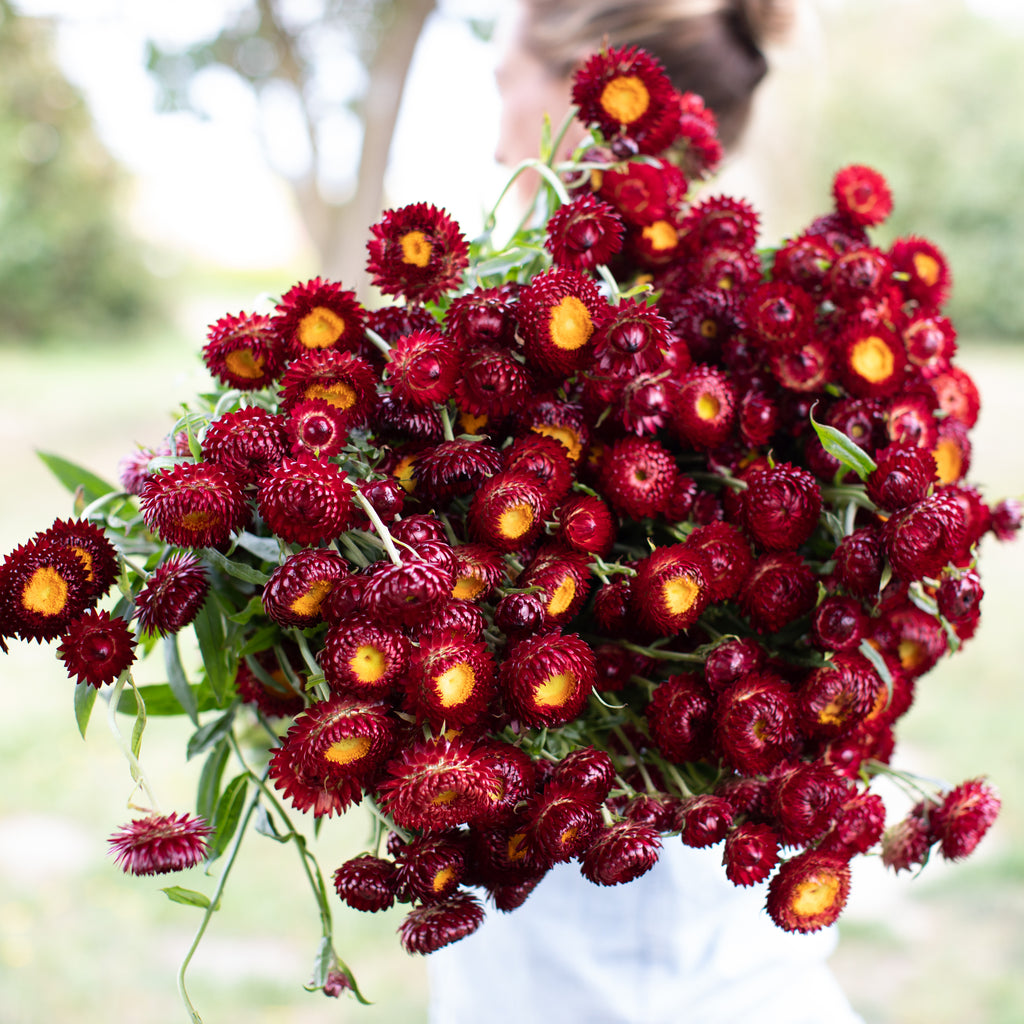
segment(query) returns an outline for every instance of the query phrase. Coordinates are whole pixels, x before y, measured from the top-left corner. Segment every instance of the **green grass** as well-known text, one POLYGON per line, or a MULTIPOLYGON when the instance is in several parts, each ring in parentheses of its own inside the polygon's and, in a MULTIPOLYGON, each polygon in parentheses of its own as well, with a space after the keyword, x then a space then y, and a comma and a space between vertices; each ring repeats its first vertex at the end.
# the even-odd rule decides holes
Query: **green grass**
MULTIPOLYGON (((112 867, 105 838, 131 816, 126 806, 133 785, 98 704, 85 741, 77 736, 67 679, 48 648, 18 643, 0 663, 0 692, 5 713, 0 748, 5 783, 0 791, 0 1020, 5 1024, 180 1022, 186 1019, 174 985, 177 969, 199 920, 199 911, 170 903, 158 889, 170 883, 211 891, 215 880, 194 869, 185 879, 129 879, 112 867)), ((1001 546, 987 539, 981 565, 986 591, 981 629, 959 657, 943 663, 919 684, 918 697, 901 730, 901 762, 953 782, 987 772, 1003 791, 1004 814, 975 856, 960 866, 930 865, 919 878, 890 877, 873 861, 860 866, 834 967, 855 1005, 872 1024, 951 1024, 966 1020, 1003 1024, 1024 1019, 1022 914, 1024 910, 1024 768, 1015 729, 1022 713, 1019 610, 1024 607, 1024 545, 1001 546)), ((31 452, 37 447, 63 454, 108 477, 133 442, 156 443, 168 427, 177 403, 205 384, 196 355, 208 322, 272 284, 241 282, 226 304, 199 300, 161 334, 111 353, 100 344, 2 352, 4 395, 0 421, 0 549, 3 553, 70 509, 67 496, 31 452)), ((394 932, 401 915, 346 914, 338 903, 338 946, 374 1007, 303 992, 318 942, 318 919, 293 850, 252 834, 245 842, 236 875, 190 972, 192 998, 209 1024, 423 1021, 426 987, 424 963, 401 953, 394 932)), ((960 361, 977 378, 985 403, 971 476, 991 498, 1024 491, 1024 447, 1019 442, 1019 397, 1024 387, 1024 353, 967 343, 960 361)), ((152 722, 143 745, 143 761, 167 810, 190 807, 199 765, 180 762, 188 729, 177 722, 152 722)), ((362 847, 364 822, 327 822, 317 848, 325 874, 362 847)))

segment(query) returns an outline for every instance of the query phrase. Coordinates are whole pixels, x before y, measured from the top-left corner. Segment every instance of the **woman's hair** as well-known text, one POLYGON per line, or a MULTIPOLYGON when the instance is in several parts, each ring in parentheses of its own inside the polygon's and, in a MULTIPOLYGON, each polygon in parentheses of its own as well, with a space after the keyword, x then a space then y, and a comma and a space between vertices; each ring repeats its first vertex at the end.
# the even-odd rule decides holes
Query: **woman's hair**
POLYGON ((761 47, 783 38, 793 21, 795 0, 523 0, 525 16, 521 24, 521 44, 556 77, 568 76, 586 56, 606 43, 610 46, 638 45, 660 60, 676 89, 700 94, 718 119, 720 140, 727 148, 736 144, 748 120, 753 93, 769 68, 761 47))

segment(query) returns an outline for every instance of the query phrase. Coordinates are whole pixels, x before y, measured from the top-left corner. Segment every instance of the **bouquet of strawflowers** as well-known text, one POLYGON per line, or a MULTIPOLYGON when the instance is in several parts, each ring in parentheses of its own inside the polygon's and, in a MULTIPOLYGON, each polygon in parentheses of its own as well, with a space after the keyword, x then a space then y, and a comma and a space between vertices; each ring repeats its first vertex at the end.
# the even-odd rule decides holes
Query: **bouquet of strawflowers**
POLYGON ((875 852, 895 871, 970 854, 998 814, 999 798, 983 778, 948 787, 890 768, 896 724, 913 702, 917 681, 976 632, 982 590, 976 556, 982 536, 1014 537, 1022 515, 1013 500, 991 505, 966 481, 980 396, 956 362, 956 330, 941 311, 951 283, 946 257, 927 239, 905 236, 883 251, 867 235, 891 212, 890 188, 874 169, 851 165, 834 176, 832 209, 776 249, 757 249, 758 216, 748 203, 702 189, 721 157, 713 116, 696 95, 679 93, 645 51, 610 48, 591 57, 574 79, 574 110, 591 135, 569 162, 556 163, 557 137, 524 166, 543 180, 534 206, 505 246, 493 245, 494 217, 471 245, 446 213, 424 202, 389 211, 370 229, 368 271, 386 303, 369 309, 340 283, 316 278, 286 290, 272 312, 229 315, 212 325, 202 356, 217 384, 174 424, 164 446, 125 457, 117 488, 53 455, 44 458, 75 494, 75 519, 59 520, 8 555, 0 568, 0 637, 53 641, 75 685, 75 713, 83 732, 98 692, 109 699, 109 722, 135 717, 127 753, 139 815, 110 839, 125 871, 152 875, 224 859, 212 895, 172 885, 166 894, 203 910, 197 943, 217 906, 247 828, 298 846, 324 930, 311 988, 359 990, 333 945, 331 900, 370 912, 405 903, 401 945, 427 954, 476 930, 487 898, 502 913, 519 907, 552 865, 573 860, 595 885, 624 884, 652 869, 665 842, 721 847, 724 873, 740 887, 768 881, 766 911, 781 928, 807 933, 835 922, 847 899, 852 858, 875 852), (204 758, 194 813, 160 813, 138 756, 147 715, 187 714, 196 727, 185 754, 204 758), (359 803, 372 811, 370 843, 325 879, 296 816, 323 825, 359 803), (888 827, 875 778, 890 775, 911 794, 913 811, 888 827), (162 646, 167 683, 137 686, 131 665, 162 646), (189 680, 178 643, 191 626, 203 669, 189 680))

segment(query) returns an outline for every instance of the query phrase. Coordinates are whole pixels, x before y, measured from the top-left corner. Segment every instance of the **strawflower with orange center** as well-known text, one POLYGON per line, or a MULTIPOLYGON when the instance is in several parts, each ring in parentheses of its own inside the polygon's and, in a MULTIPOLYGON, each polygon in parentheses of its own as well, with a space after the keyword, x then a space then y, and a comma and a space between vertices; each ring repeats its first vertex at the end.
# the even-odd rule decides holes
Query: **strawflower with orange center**
POLYGON ((539 728, 562 725, 576 718, 583 710, 596 682, 596 664, 593 652, 587 643, 576 634, 549 633, 526 636, 510 647, 500 668, 500 680, 503 693, 513 715, 529 725, 539 728))
POLYGON ((0 633, 19 636, 23 639, 49 640, 59 636, 88 605, 88 576, 81 560, 70 547, 52 542, 32 541, 18 547, 8 555, 0 569, 0 633))
POLYGON ((844 908, 849 894, 850 870, 847 861, 837 854, 808 850, 784 862, 769 884, 766 906, 768 914, 777 925, 785 930, 804 933, 816 931, 835 922, 844 908))
POLYGON ((341 351, 354 351, 363 341, 366 319, 366 313, 352 291, 345 290, 341 284, 318 278, 296 285, 283 295, 277 305, 272 327, 280 337, 290 356, 297 357, 307 352, 334 349, 341 351))

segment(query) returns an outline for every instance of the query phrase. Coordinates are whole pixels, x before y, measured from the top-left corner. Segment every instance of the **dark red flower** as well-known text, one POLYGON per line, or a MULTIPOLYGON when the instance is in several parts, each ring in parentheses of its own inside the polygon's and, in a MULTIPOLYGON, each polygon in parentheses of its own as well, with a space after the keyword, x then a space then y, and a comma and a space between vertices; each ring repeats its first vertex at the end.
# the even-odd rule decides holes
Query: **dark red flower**
POLYGON ((867 630, 868 618, 860 602, 853 597, 833 594, 823 599, 812 613, 811 634, 814 643, 825 650, 838 651, 847 651, 857 649, 867 630))
POLYGON ((1001 802, 997 792, 989 783, 980 778, 964 782, 946 793, 940 805, 934 810, 931 821, 932 834, 939 840, 941 853, 946 859, 959 860, 971 854, 994 822, 1000 810, 1001 802))
POLYGON ((89 583, 86 569, 82 561, 71 547, 52 542, 33 541, 18 547, 6 557, 0 569, 0 635, 16 635, 24 639, 49 640, 59 636, 88 606, 89 583))
POLYGON ((688 797, 680 803, 677 813, 677 817, 681 840, 685 845, 696 848, 702 848, 714 845, 724 839, 732 824, 734 813, 732 805, 722 797, 710 794, 688 797))
POLYGON ((116 861, 126 873, 137 875, 152 875, 180 871, 195 866, 205 859, 207 851, 206 839, 213 831, 203 818, 173 813, 169 815, 150 815, 123 826, 109 838, 110 852, 117 854, 116 861))
POLYGON ((793 552, 782 552, 764 556, 756 561, 738 596, 741 606, 750 619, 753 626, 760 632, 774 632, 813 609, 817 594, 817 579, 813 571, 799 555, 793 552))
POLYGON ((141 508, 146 524, 168 544, 189 548, 215 547, 228 543, 232 532, 242 529, 250 519, 250 511, 239 477, 213 463, 183 463, 156 473, 148 478, 141 497, 141 508))
POLYGON ((428 903, 412 908, 398 928, 402 946, 408 953, 429 954, 474 932, 483 921, 484 911, 476 897, 468 893, 458 893, 444 901, 428 903))
POLYGON ((674 457, 661 442, 651 438, 627 437, 616 441, 605 456, 601 468, 601 487, 604 496, 617 511, 632 519, 660 516, 664 511, 678 474, 674 457))
POLYGON ((385 695, 401 680, 408 666, 409 654, 409 642, 401 632, 361 617, 343 619, 331 625, 327 632, 319 658, 320 665, 329 686, 336 693, 358 695, 367 697, 385 695))
POLYGON ((724 760, 738 771, 754 775, 767 772, 788 754, 797 736, 796 717, 796 700, 792 692, 781 678, 768 671, 759 671, 742 678, 720 695, 715 713, 717 738, 724 760))
POLYGON ((585 854, 601 822, 601 814, 596 804, 570 787, 549 782, 542 794, 528 811, 527 844, 532 857, 546 864, 562 863, 585 854))
POLYGON ((259 485, 257 504, 260 514, 270 529, 286 542, 304 545, 316 544, 339 537, 352 523, 354 516, 353 488, 346 473, 336 464, 304 454, 295 459, 285 459, 264 476, 259 485))
POLYGON ((699 676, 688 674, 677 674, 669 677, 658 685, 645 712, 651 737, 661 754, 669 761, 681 764, 702 759, 709 754, 712 731, 712 717, 714 706, 712 695, 699 676))
POLYGON ((325 459, 337 455, 348 441, 349 432, 345 413, 336 406, 322 399, 313 399, 300 402, 291 407, 285 426, 286 434, 290 444, 291 455, 296 456, 307 454, 314 459, 325 459))
POLYGON ((928 450, 912 445, 891 445, 875 454, 876 468, 868 476, 865 483, 868 496, 881 508, 889 512, 895 512, 924 498, 936 477, 936 460, 928 450))
POLYGON ((892 211, 892 197, 888 184, 883 176, 872 168, 861 165, 851 165, 840 170, 834 176, 832 189, 837 211, 858 226, 874 226, 883 223, 892 211))
POLYGON ((350 352, 329 349, 310 351, 291 361, 281 379, 281 401, 283 411, 289 412, 301 403, 316 400, 326 401, 342 415, 345 426, 360 425, 368 420, 378 404, 377 388, 378 378, 372 366, 364 359, 350 352))
POLYGON ((237 316, 225 316, 209 327, 207 343, 203 350, 203 359, 208 369, 224 386, 245 391, 260 390, 272 384, 279 376, 284 364, 283 353, 270 316, 240 312, 237 316))
POLYGON ((658 860, 662 844, 657 830, 651 826, 630 821, 622 821, 603 827, 593 840, 581 859, 581 873, 593 883, 606 886, 627 883, 641 876, 654 867, 658 860))
POLYGON ((623 224, 613 207, 592 194, 584 194, 561 206, 551 215, 546 226, 545 248, 550 252, 556 265, 579 271, 590 271, 600 264, 605 264, 622 248, 623 224))
POLYGON ((741 501, 744 523, 747 531, 759 545, 769 550, 795 550, 809 538, 817 526, 822 507, 821 492, 813 475, 806 470, 788 463, 779 463, 767 468, 751 472, 744 478, 748 488, 742 492, 741 501))
POLYGON ((468 521, 471 533, 477 540, 501 551, 516 551, 529 546, 540 534, 544 525, 544 519, 551 506, 550 499, 532 474, 501 471, 494 474, 484 481, 474 495, 468 511, 468 521))
POLYGON ((777 925, 787 931, 804 933, 817 931, 835 922, 845 907, 849 892, 850 869, 846 860, 838 854, 807 850, 784 863, 769 884, 766 906, 768 914, 777 925))
POLYGON ((347 564, 336 551, 329 549, 307 549, 288 556, 282 564, 275 568, 264 587, 262 598, 265 612, 269 618, 280 625, 304 628, 315 625, 322 620, 322 605, 337 582, 349 574, 347 564))
POLYGON ((428 408, 437 403, 445 403, 451 395, 459 372, 458 350, 451 340, 438 330, 416 331, 399 339, 391 348, 384 378, 391 385, 393 397, 403 404, 413 408, 428 408))
POLYGON ((642 623, 660 635, 671 636, 686 630, 694 624, 710 602, 711 590, 708 581, 708 564, 704 554, 683 544, 659 546, 637 564, 632 587, 632 605, 642 623))
POLYGON ((475 493, 484 481, 502 468, 502 454, 492 445, 484 441, 475 441, 460 437, 426 447, 418 453, 415 465, 416 481, 428 499, 441 505, 447 504, 454 497, 461 497, 475 493))
POLYGON ((135 598, 136 613, 141 631, 165 636, 176 633, 193 621, 205 602, 210 583, 207 567, 192 554, 180 552, 171 555, 155 569, 135 598))
POLYGON ((725 443, 731 436, 736 419, 737 395, 735 386, 727 372, 717 367, 700 364, 687 371, 679 381, 674 401, 674 424, 679 435, 693 447, 699 449, 715 448, 725 443))
POLYGON ((501 686, 512 713, 528 725, 538 728, 562 725, 577 717, 583 710, 596 681, 596 664, 593 651, 577 634, 550 633, 524 637, 509 648, 500 669, 501 686))
POLYGON ((907 296, 925 307, 939 309, 948 298, 952 283, 948 262, 938 247, 926 239, 911 235, 896 239, 888 252, 894 268, 900 276, 897 280, 907 296))
POLYGON ((368 854, 363 854, 345 862, 333 873, 333 881, 336 892, 345 903, 354 909, 366 912, 377 912, 389 909, 394 905, 397 888, 395 864, 391 861, 368 854))
POLYGON ((435 730, 465 727, 478 720, 483 715, 494 692, 495 663, 485 643, 470 639, 460 632, 446 632, 432 633, 421 638, 411 658, 404 680, 407 707, 421 719, 428 721, 435 730))
POLYGON ((964 513, 959 504, 943 492, 929 496, 896 512, 886 523, 883 529, 883 542, 886 554, 894 572, 906 581, 918 580, 926 576, 937 576, 960 546, 965 529, 964 513))
POLYGON ((569 498, 555 509, 554 518, 558 525, 556 537, 571 548, 585 554, 607 555, 615 540, 616 524, 608 505, 597 496, 579 495, 569 498))
POLYGON ((431 302, 458 286, 468 262, 468 245, 457 224, 446 212, 426 203, 417 203, 386 211, 380 221, 371 226, 372 237, 367 246, 368 254, 367 271, 373 275, 372 283, 388 295, 400 295, 412 301, 431 302))
POLYGON ((85 612, 71 623, 61 638, 58 656, 65 666, 70 677, 98 688, 104 684, 114 682, 135 660, 135 641, 124 618, 110 616, 109 612, 91 610, 85 612))
POLYGON ((848 783, 832 766, 820 761, 799 764, 776 775, 769 782, 769 799, 774 821, 778 829, 781 841, 788 846, 803 846, 819 838, 834 822, 847 795, 848 783))
POLYGON ((929 819, 939 805, 933 801, 927 800, 918 803, 904 819, 885 830, 882 838, 881 859, 883 864, 898 874, 902 870, 908 870, 927 861, 931 847, 935 839, 929 819))
POLYGON ((874 706, 882 685, 882 681, 865 657, 856 652, 839 653, 825 665, 810 672, 798 694, 799 712, 803 726, 809 734, 833 738, 847 733, 867 716, 874 706))
POLYGON ((287 426, 284 418, 257 406, 251 406, 224 414, 211 422, 202 437, 202 455, 204 460, 215 463, 234 475, 245 484, 255 483, 284 458, 288 450, 287 426))
POLYGON ((841 382, 850 394, 857 397, 872 397, 893 395, 904 386, 907 361, 906 351, 902 338, 894 332, 880 325, 851 324, 844 332, 839 342, 837 352, 841 382))
POLYGON ((533 378, 528 368, 514 358, 508 350, 489 345, 480 345, 464 356, 455 386, 455 398, 460 409, 471 415, 500 419, 518 410, 528 398, 533 388, 533 378))
POLYGON ((771 827, 763 823, 747 822, 732 829, 725 838, 723 861, 728 879, 737 886, 750 886, 764 881, 774 869, 778 861, 778 837, 771 827))
POLYGON ((354 351, 363 340, 366 317, 365 311, 357 300, 354 292, 345 290, 341 284, 317 278, 294 286, 281 297, 271 323, 291 357, 296 357, 308 352, 335 349, 339 351, 354 351))

